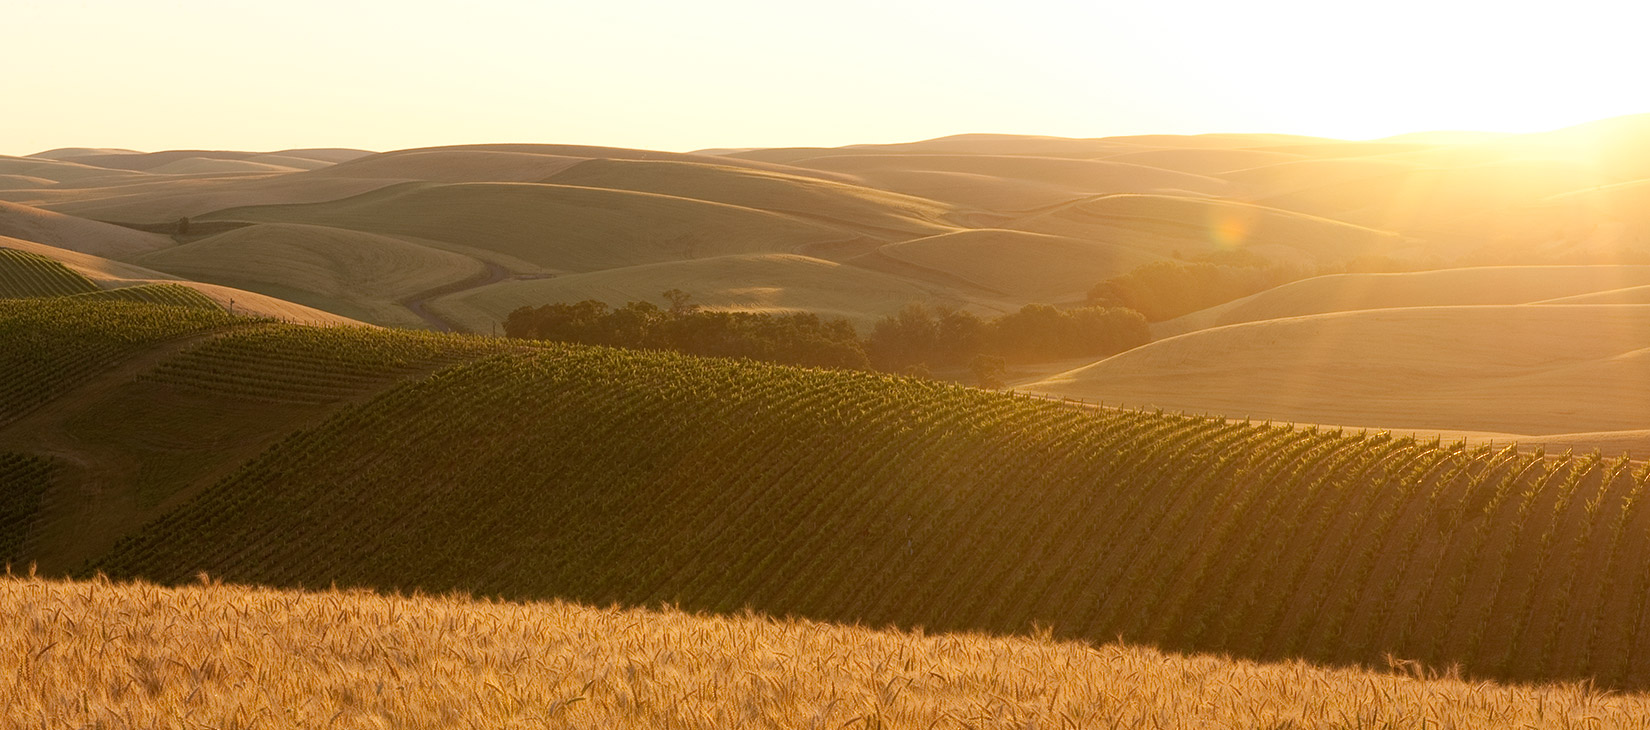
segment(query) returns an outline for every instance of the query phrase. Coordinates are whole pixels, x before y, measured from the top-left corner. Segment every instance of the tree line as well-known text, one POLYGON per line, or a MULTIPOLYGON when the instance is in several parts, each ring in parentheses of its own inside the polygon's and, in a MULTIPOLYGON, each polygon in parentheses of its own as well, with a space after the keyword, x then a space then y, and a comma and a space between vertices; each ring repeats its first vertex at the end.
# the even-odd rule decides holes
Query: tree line
POLYGON ((696 355, 742 358, 797 366, 871 370, 930 376, 937 370, 966 369, 980 385, 1000 387, 1007 365, 1091 356, 1102 357, 1147 343, 1150 338, 1145 316, 1121 307, 1094 306, 1069 309, 1033 304, 1001 317, 985 318, 961 310, 912 304, 876 323, 864 338, 848 320, 805 313, 780 314, 707 310, 692 303, 690 297, 677 289, 665 292, 668 308, 637 300, 616 308, 596 300, 519 307, 508 315, 504 323, 506 336, 629 348, 667 350, 696 355))

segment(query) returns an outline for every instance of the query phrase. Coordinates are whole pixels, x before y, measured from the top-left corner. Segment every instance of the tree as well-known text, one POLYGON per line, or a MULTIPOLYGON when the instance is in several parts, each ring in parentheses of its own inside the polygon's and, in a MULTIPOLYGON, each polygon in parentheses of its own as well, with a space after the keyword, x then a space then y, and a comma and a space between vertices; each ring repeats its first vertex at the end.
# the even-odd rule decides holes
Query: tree
POLYGON ((970 364, 970 369, 978 386, 982 388, 997 389, 1004 387, 1006 376, 1006 362, 1003 357, 981 354, 974 357, 970 364))

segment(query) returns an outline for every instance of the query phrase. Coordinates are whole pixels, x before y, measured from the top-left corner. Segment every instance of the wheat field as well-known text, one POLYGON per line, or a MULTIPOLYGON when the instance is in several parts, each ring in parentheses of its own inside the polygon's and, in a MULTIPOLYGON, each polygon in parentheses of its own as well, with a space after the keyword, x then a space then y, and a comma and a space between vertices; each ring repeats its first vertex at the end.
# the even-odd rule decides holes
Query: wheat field
POLYGON ((1581 684, 1510 686, 1289 663, 1259 664, 1213 656, 1177 656, 1145 648, 965 634, 928 635, 755 616, 723 617, 557 603, 516 604, 455 597, 392 596, 360 591, 289 592, 212 583, 176 588, 106 581, 64 582, 8 575, 0 585, 0 725, 10 728, 416 728, 441 727, 510 728, 1311 728, 1650 727, 1650 696, 1597 691, 1581 684))

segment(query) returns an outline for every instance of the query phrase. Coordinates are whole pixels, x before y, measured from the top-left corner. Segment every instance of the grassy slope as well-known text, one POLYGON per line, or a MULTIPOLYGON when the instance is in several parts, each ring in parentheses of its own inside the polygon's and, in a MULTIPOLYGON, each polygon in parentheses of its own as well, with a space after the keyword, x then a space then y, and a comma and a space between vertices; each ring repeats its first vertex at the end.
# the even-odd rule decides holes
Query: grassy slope
POLYGON ((757 617, 715 618, 675 612, 599 609, 563 603, 511 604, 350 592, 299 593, 221 586, 168 589, 141 584, 72 583, 17 579, 0 581, 0 600, 16 619, 0 625, 0 643, 18 648, 0 659, 0 723, 22 727, 46 717, 63 726, 166 725, 181 716, 206 727, 238 727, 249 717, 275 716, 295 726, 731 728, 950 727, 1015 730, 1031 727, 1334 727, 1545 728, 1641 726, 1650 704, 1643 695, 1606 694, 1578 685, 1509 687, 1288 664, 1257 664, 1203 656, 1177 656, 1124 645, 1099 646, 1026 639, 901 633, 757 617))
POLYGON ((877 187, 987 211, 1024 211, 1098 194, 1186 191, 1214 195, 1225 189, 1226 182, 1213 178, 1138 165, 1094 160, 985 155, 941 155, 913 154, 856 155, 849 148, 796 163, 804 166, 852 175, 877 187))
POLYGON ((230 209, 213 214, 207 219, 324 225, 391 235, 407 235, 494 250, 544 266, 569 271, 589 271, 665 261, 741 253, 784 253, 803 245, 833 242, 856 237, 848 232, 792 217, 727 205, 645 193, 553 185, 480 183, 464 184, 405 184, 331 203, 230 209))
POLYGON ((300 204, 333 200, 364 193, 391 184, 395 180, 313 176, 309 173, 252 176, 240 175, 199 177, 142 175, 119 184, 18 191, 4 194, 5 199, 88 219, 134 223, 171 223, 184 216, 195 217, 226 208, 254 205, 300 204))
POLYGON ((1055 235, 1104 241, 1140 248, 1158 256, 1174 254, 1191 255, 1239 247, 1322 262, 1350 259, 1362 255, 1392 253, 1401 241, 1391 233, 1323 218, 1229 200, 1163 195, 1111 195, 1083 200, 1018 219, 1005 227, 1055 235))
POLYGON ((1354 311, 1281 318, 1207 329, 1163 340, 1023 388, 1028 390, 1133 405, 1304 422, 1407 429, 1453 429, 1535 435, 1643 429, 1650 409, 1650 305, 1508 305, 1413 307, 1354 311))
MULTIPOLYGON (((1585 297, 1650 284, 1650 266, 1507 266, 1466 268, 1390 274, 1350 274, 1323 276, 1289 283, 1232 302, 1196 312, 1156 325, 1154 335, 1161 338, 1212 327, 1255 321, 1346 311, 1426 306, 1525 304, 1570 297, 1585 297)), ((1612 303, 1586 300, 1574 303, 1612 303)))
MULTIPOLYGON (((649 301, 665 306, 661 292, 678 288, 692 295, 694 303, 717 309, 778 312, 805 311, 828 317, 845 317, 864 328, 911 302, 941 302, 970 307, 980 303, 937 286, 926 286, 906 279, 859 267, 791 254, 764 254, 720 257, 646 265, 549 278, 506 281, 445 296, 430 303, 433 312, 473 331, 487 332, 517 307, 596 299, 618 307, 632 301, 649 301)), ((982 302, 994 312, 1004 307, 982 302)))
POLYGON ((255 291, 378 324, 418 327, 424 323, 398 302, 416 294, 484 275, 486 270, 482 263, 466 256, 421 245, 393 237, 327 227, 291 224, 262 224, 234 230, 136 259, 139 264, 193 279, 255 291))
POLYGON ((952 231, 956 225, 946 222, 950 207, 928 200, 865 187, 775 172, 671 161, 602 160, 588 160, 544 180, 551 183, 638 191, 711 201, 822 220, 883 237, 906 238, 952 231))
POLYGON ((1386 230, 1418 233, 1447 232, 1462 228, 1462 220, 1473 224, 1465 227, 1469 233, 1481 225, 1480 217, 1500 215, 1555 195, 1617 182, 1618 178, 1602 174, 1586 164, 1572 161, 1528 160, 1513 159, 1471 166, 1415 169, 1380 176, 1336 181, 1261 198, 1259 204, 1332 218, 1386 230))
POLYGON ((23 239, 64 249, 103 257, 120 258, 139 255, 171 246, 173 242, 166 236, 138 231, 95 221, 83 219, 14 203, 0 202, 0 236, 23 239))
POLYGON ((1081 300, 1096 283, 1125 273, 1160 257, 1125 245, 1003 229, 974 229, 884 245, 872 257, 885 257, 951 277, 957 277, 1017 301, 1046 303, 1081 300))
POLYGON ((184 286, 194 290, 224 309, 231 309, 238 314, 317 324, 362 324, 348 317, 316 309, 275 297, 226 286, 180 279, 172 275, 134 265, 33 242, 0 236, 0 248, 12 249, 44 257, 61 264, 77 275, 88 278, 100 287, 112 289, 160 284, 184 286))
POLYGON ((1128 163, 1201 175, 1219 176, 1223 173, 1266 165, 1279 164, 1300 161, 1303 157, 1286 153, 1248 149, 1190 148, 1170 148, 1137 151, 1105 156, 1105 161, 1128 163))
POLYGON ((436 182, 534 182, 581 162, 584 158, 534 152, 436 148, 411 150, 371 155, 348 161, 305 176, 310 179, 337 178, 383 179, 400 181, 417 180, 436 182))
MULTIPOLYGON (((189 500, 163 498, 164 516, 94 562, 103 571, 175 581, 205 569, 227 578, 290 585, 359 585, 681 605, 950 629, 1028 630, 1035 622, 1065 635, 1104 639, 1122 635, 1178 648, 1220 650, 1248 656, 1377 661, 1387 652, 1500 676, 1592 676, 1610 685, 1650 685, 1650 673, 1633 660, 1648 593, 1641 567, 1650 548, 1650 515, 1637 508, 1647 475, 1627 476, 1625 463, 1585 458, 1551 461, 1391 439, 1128 412, 1098 412, 918 381, 589 348, 561 347, 538 351, 456 353, 460 363, 427 378, 360 385, 383 394, 288 437, 189 500)), ((135 383, 272 403, 270 384, 307 391, 349 375, 344 353, 395 351, 395 342, 485 342, 400 333, 314 330, 287 327, 221 350, 193 350, 200 365, 178 369, 170 355, 135 383), (245 378, 223 377, 285 353, 309 365, 245 378)), ((162 397, 124 387, 68 424, 111 423, 136 439, 153 423, 188 419, 133 416, 141 402, 171 408, 162 397)))

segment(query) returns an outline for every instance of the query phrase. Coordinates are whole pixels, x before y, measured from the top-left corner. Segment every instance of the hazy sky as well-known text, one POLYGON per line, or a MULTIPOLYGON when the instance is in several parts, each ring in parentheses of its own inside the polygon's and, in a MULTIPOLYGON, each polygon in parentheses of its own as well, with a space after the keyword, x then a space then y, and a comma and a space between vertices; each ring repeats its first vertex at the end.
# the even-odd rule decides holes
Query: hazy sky
POLYGON ((1650 12, 1618 0, 1553 3, 1413 1, 1353 2, 1111 2, 918 0, 752 0, 533 2, 522 0, 258 0, 2 0, 8 70, 0 78, 0 154, 24 154, 62 146, 260 149, 331 145, 383 149, 479 142, 558 142, 667 149, 895 142, 973 131, 1092 136, 1152 132, 1269 131, 1363 138, 1430 129, 1540 130, 1650 109, 1642 36, 1650 12))

